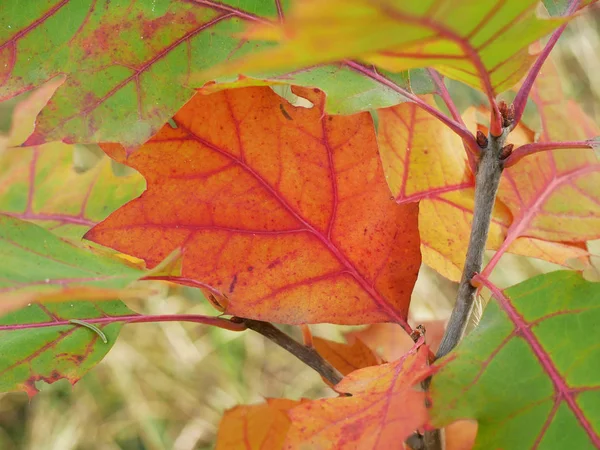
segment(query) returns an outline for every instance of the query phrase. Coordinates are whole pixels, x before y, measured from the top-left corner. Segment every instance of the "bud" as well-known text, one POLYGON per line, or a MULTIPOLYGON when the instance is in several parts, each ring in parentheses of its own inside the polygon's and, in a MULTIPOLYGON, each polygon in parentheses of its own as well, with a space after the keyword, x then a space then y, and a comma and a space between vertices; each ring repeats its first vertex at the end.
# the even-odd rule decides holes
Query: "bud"
POLYGON ((515 109, 514 104, 511 104, 508 109, 506 117, 506 121, 509 123, 505 126, 510 126, 514 122, 515 116, 515 109))
POLYGON ((507 113, 508 107, 505 101, 500 101, 498 105, 498 108, 500 113, 502 117, 505 117, 507 113))
POLYGON ((488 143, 488 139, 487 138, 482 131, 478 130, 476 134, 476 140, 478 145, 482 148, 483 148, 487 147, 488 143))
POLYGON ((502 160, 504 160, 510 156, 513 150, 514 146, 513 144, 509 144, 505 146, 504 146, 501 151, 500 158, 502 160))
POLYGON ((499 101, 498 108, 502 118, 502 126, 506 128, 510 126, 514 121, 515 113, 515 109, 513 104, 507 105, 505 101, 499 101))

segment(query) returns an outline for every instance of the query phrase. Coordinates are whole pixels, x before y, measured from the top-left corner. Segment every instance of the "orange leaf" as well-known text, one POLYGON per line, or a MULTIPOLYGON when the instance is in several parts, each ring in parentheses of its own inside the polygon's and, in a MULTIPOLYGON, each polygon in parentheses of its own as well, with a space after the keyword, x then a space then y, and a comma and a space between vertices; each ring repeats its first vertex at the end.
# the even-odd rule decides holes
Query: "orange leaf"
MULTIPOLYGON (((470 231, 474 202, 473 178, 467 167, 465 152, 459 138, 448 131, 442 123, 433 119, 413 104, 405 103, 379 112, 378 138, 388 182, 397 201, 401 203, 420 200, 419 224, 423 262, 451 280, 459 281, 462 272, 470 231)), ((539 190, 539 183, 531 183, 529 179, 542 179, 537 175, 532 178, 532 171, 539 172, 539 167, 529 169, 527 165, 520 165, 524 160, 506 170, 493 213, 487 245, 488 249, 498 249, 504 242, 509 230, 518 214, 526 213, 527 208, 514 208, 507 194, 511 189, 506 180, 511 176, 516 179, 515 189, 531 191, 533 196, 532 184, 539 190)), ((594 237, 594 233, 581 233, 572 239, 564 239, 560 233, 553 236, 539 234, 521 233, 519 239, 512 241, 508 250, 513 253, 544 259, 557 264, 568 265, 571 259, 584 257, 587 253, 580 242, 594 237)), ((523 127, 518 127, 509 137, 509 142, 520 144, 531 142, 534 134, 523 127)), ((465 121, 474 131, 477 126, 476 111, 472 109, 465 113, 465 121)), ((584 209, 586 202, 584 198, 572 197, 570 202, 584 209)), ((588 167, 583 171, 595 170, 588 167)))
MULTIPOLYGON (((346 337, 350 343, 352 339, 360 340, 370 348, 382 356, 385 361, 394 361, 400 358, 415 345, 413 341, 397 324, 382 323, 377 324, 372 324, 362 330, 348 333, 346 337)), ((425 328, 426 332, 425 337, 425 341, 430 349, 435 353, 438 347, 445 330, 445 320, 435 320, 431 321, 420 322, 425 328)))
POLYGON ((175 248, 183 248, 182 276, 199 282, 218 293, 226 294, 229 301, 225 312, 245 317, 290 324, 325 322, 345 324, 391 321, 405 324, 411 294, 420 264, 416 204, 398 205, 391 200, 382 170, 371 119, 367 113, 350 116, 328 116, 323 113, 324 97, 319 90, 302 90, 302 96, 313 102, 315 108, 293 108, 268 88, 256 87, 195 96, 174 118, 177 129, 167 125, 152 139, 138 150, 129 153, 116 144, 103 147, 112 157, 135 168, 147 179, 148 189, 140 198, 128 203, 87 234, 87 238, 143 259, 151 268, 175 248))
POLYGON ((470 450, 474 447, 478 426, 477 422, 473 420, 460 420, 451 424, 444 428, 445 450, 470 450))
POLYGON ((284 449, 308 448, 312 450, 325 449, 353 449, 360 448, 377 449, 398 448, 405 439, 418 428, 424 425, 428 417, 425 405, 425 393, 414 386, 432 372, 427 365, 428 347, 423 345, 395 362, 358 370, 345 377, 336 387, 336 391, 352 393, 352 396, 318 400, 304 403, 290 410, 288 414, 292 421, 284 449))
POLYGON ((277 450, 282 449, 290 424, 286 411, 303 402, 284 399, 267 399, 264 404, 238 406, 226 411, 220 423, 217 438, 216 450, 237 450, 244 449, 249 450, 260 449, 277 450))
MULTIPOLYGON (((318 353, 322 356, 342 374, 347 375, 352 372, 359 369, 380 364, 381 360, 366 344, 359 339, 355 338, 351 344, 339 343, 316 337, 313 337, 313 344, 318 353)), ((405 336, 410 339, 406 333, 397 325, 394 325, 400 329, 405 336)))

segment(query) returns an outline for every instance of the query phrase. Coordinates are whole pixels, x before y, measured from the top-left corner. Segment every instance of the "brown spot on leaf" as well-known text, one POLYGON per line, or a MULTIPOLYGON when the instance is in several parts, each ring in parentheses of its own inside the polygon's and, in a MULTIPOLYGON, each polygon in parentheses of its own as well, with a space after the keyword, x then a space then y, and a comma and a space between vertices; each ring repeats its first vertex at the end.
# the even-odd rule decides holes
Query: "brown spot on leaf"
POLYGON ((277 259, 271 262, 267 267, 269 269, 271 269, 275 267, 280 264, 281 264, 281 260, 282 259, 278 258, 277 259))
POLYGON ((234 274, 234 276, 230 284, 229 289, 229 293, 231 294, 235 288, 237 281, 237 274, 234 274))

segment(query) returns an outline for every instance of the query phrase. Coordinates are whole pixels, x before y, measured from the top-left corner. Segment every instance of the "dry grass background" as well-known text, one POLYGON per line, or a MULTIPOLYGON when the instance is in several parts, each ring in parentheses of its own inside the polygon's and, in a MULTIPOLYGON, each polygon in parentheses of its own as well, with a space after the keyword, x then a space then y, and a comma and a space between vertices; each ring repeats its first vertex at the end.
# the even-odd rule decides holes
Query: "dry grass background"
MULTIPOLYGON (((73 387, 63 380, 50 386, 43 386, 42 392, 30 401, 24 393, 0 394, 0 450, 196 450, 213 448, 219 420, 225 410, 237 404, 259 402, 266 397, 313 398, 332 394, 317 375, 293 357, 253 332, 237 333, 190 324, 164 323, 160 324, 132 324, 124 327, 119 339, 105 360, 73 387)), ((600 111, 600 7, 574 21, 569 27, 553 56, 565 79, 564 90, 583 104, 587 112, 598 121, 600 111)), ((412 309, 415 322, 448 318, 457 286, 423 267, 413 298, 412 309)), ((150 314, 215 314, 197 291, 182 287, 159 285, 160 294, 131 306, 138 311, 150 314)), ((494 280, 502 286, 509 286, 537 274, 558 268, 549 264, 507 254, 494 273, 494 280)), ((321 325, 312 327, 314 334, 340 340, 346 327, 321 325)), ((299 338, 298 329, 287 327, 287 331, 299 338)), ((600 246, 594 245, 595 254, 600 253, 600 246)))

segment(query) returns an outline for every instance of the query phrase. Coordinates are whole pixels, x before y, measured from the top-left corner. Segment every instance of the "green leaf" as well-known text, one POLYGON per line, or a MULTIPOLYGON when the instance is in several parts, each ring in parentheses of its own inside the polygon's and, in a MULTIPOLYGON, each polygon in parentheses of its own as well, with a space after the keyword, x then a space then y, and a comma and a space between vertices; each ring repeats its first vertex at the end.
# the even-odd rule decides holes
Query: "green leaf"
POLYGON ((8 216, 0 215, 0 253, 2 260, 0 267, 0 312, 10 311, 32 302, 45 300, 62 301, 84 299, 113 299, 127 294, 126 287, 132 282, 143 276, 144 271, 126 264, 123 260, 95 254, 91 250, 77 247, 61 239, 37 225, 8 216))
POLYGON ((94 303, 88 302, 41 304, 34 304, 12 312, 0 318, 0 392, 17 391, 25 391, 31 397, 38 392, 35 382, 44 381, 50 384, 65 377, 72 385, 101 360, 113 346, 125 318, 136 315, 119 300, 94 303), (68 322, 72 318, 95 324, 106 335, 107 343, 103 342, 98 334, 86 327, 68 322), (115 317, 124 319, 120 322, 114 322, 115 317))
POLYGON ((480 422, 475 449, 505 448, 576 449, 591 449, 600 447, 600 326, 600 283, 587 282, 578 272, 559 271, 533 278, 502 292, 494 287, 491 292, 495 298, 488 306, 478 327, 448 356, 439 373, 434 376, 431 388, 433 425, 444 426, 458 419, 471 418, 480 422))
POLYGON ((24 2, 17 0, 5 0, 0 3, 0 60, 7 62, 0 66, 0 99, 9 98, 55 77, 64 76, 65 81, 40 115, 34 133, 27 142, 31 145, 56 140, 67 142, 123 142, 131 146, 145 141, 194 94, 194 90, 185 84, 190 73, 223 61, 237 52, 243 53, 256 45, 246 43, 237 36, 244 28, 243 21, 278 16, 275 2, 252 0, 224 2, 193 2, 165 0, 103 0, 60 0, 24 2))
POLYGON ((212 75, 247 73, 251 71, 283 70, 288 71, 315 65, 350 59, 359 59, 383 69, 398 72, 419 67, 435 67, 443 74, 486 92, 491 97, 511 87, 522 77, 534 59, 528 52, 528 46, 560 25, 564 19, 539 20, 536 16, 535 10, 538 0, 477 1, 467 0, 426 0, 417 2, 397 0, 374 1, 370 0, 306 0, 295 4, 280 27, 264 24, 249 30, 249 38, 277 40, 280 45, 257 54, 247 55, 208 72, 212 75))
MULTIPOLYGON (((248 24, 271 22, 278 16, 276 2, 259 0, 186 2, 182 0, 125 1, 59 0, 24 3, 20 0, 5 0, 0 3, 0 60, 8 62, 0 65, 0 100, 9 98, 40 85, 50 79, 62 84, 38 118, 34 133, 27 141, 27 145, 59 140, 69 143, 120 142, 131 147, 144 142, 175 114, 209 79, 197 75, 214 65, 273 45, 266 42, 247 42, 239 37, 248 24)), ((310 68, 289 74, 279 71, 260 74, 259 79, 237 79, 238 74, 206 87, 206 91, 235 86, 280 83, 319 87, 328 94, 328 113, 349 113, 394 105, 405 100, 394 88, 396 83, 405 87, 409 74, 387 75, 390 80, 379 80, 382 75, 371 69, 367 74, 357 72, 344 65, 330 65, 310 68)))
MULTIPOLYGON (((543 0, 543 3, 546 8, 551 16, 560 16, 564 14, 567 9, 569 5, 574 0, 543 0)), ((591 4, 596 2, 598 0, 581 0, 579 8, 580 9, 591 4)))

